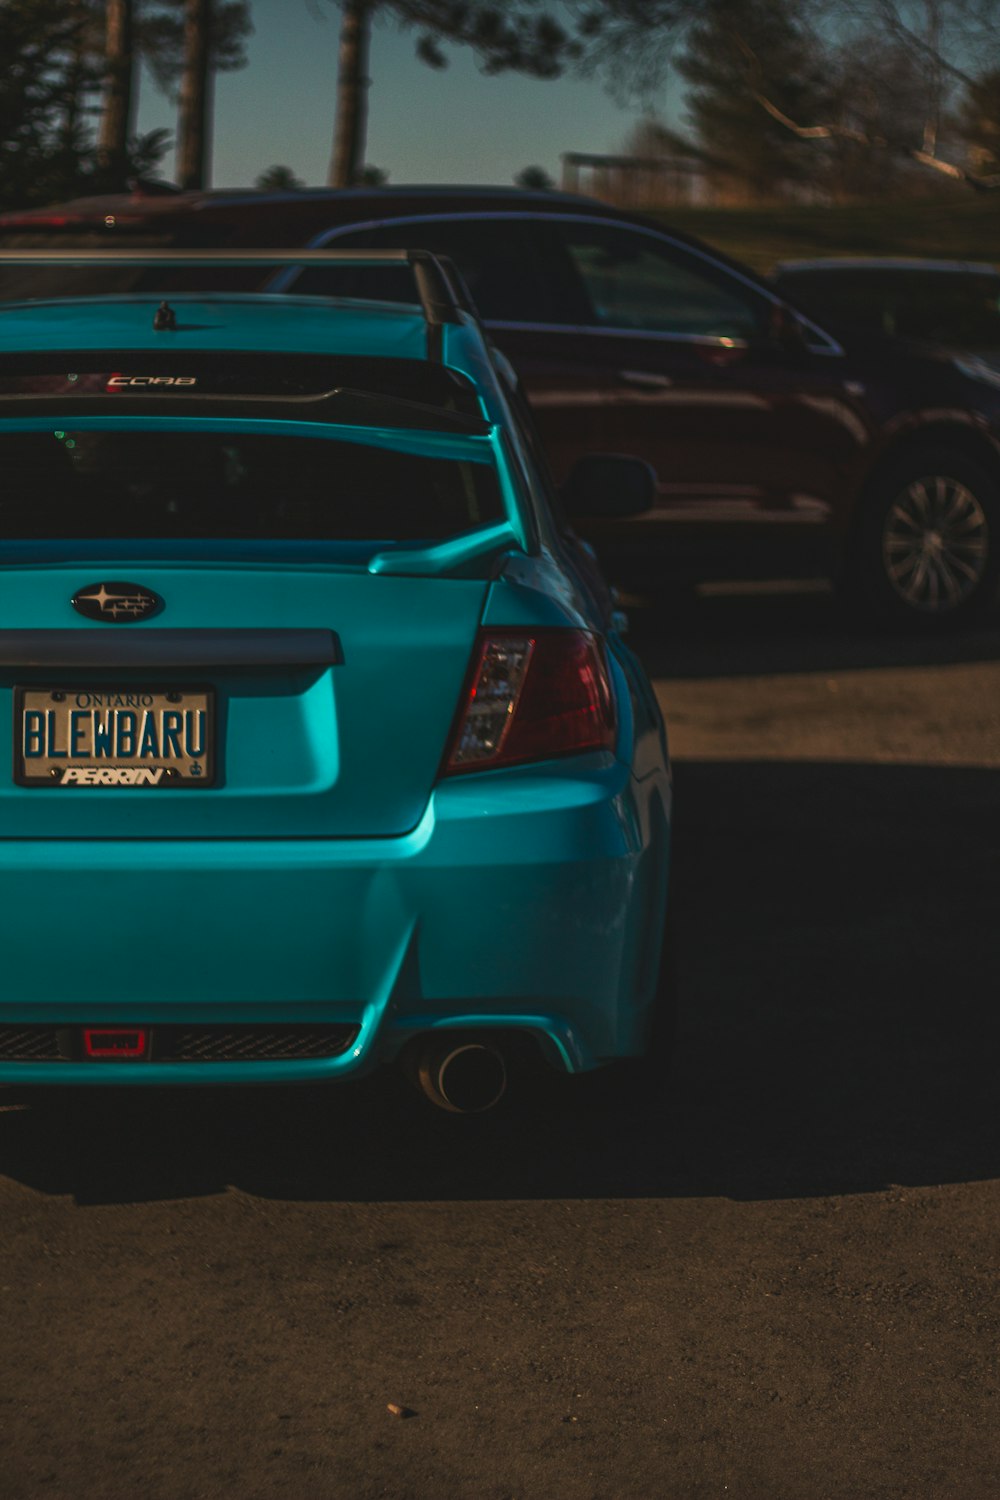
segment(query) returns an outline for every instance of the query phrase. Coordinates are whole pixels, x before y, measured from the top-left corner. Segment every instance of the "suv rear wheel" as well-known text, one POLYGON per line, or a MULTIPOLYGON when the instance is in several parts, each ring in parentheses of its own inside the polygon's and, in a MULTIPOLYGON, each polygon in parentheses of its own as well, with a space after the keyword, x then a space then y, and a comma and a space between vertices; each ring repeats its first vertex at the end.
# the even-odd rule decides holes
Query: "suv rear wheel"
POLYGON ((862 517, 855 560, 856 582, 863 598, 882 619, 929 628, 980 618, 994 603, 1000 578, 1000 499, 995 481, 975 461, 948 449, 915 453, 884 477, 862 517))

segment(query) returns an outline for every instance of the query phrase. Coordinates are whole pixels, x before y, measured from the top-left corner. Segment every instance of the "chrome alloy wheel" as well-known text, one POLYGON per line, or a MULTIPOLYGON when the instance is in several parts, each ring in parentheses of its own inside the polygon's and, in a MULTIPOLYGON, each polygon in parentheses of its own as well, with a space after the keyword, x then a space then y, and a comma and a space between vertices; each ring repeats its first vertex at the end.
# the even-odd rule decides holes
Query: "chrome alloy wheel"
POLYGON ((949 612, 962 606, 978 588, 988 565, 990 545, 987 516, 975 494, 962 482, 946 475, 927 475, 914 480, 896 496, 887 513, 882 534, 882 555, 885 575, 894 591, 909 607, 930 614, 949 612))

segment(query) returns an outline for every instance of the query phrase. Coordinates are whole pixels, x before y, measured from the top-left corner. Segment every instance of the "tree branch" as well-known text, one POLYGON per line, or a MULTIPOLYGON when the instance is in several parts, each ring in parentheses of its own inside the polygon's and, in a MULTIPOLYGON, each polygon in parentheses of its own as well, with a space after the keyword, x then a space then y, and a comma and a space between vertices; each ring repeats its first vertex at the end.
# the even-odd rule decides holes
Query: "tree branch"
POLYGON ((892 141, 880 135, 872 135, 835 122, 823 125, 803 126, 796 123, 763 94, 755 90, 754 99, 771 117, 794 133, 799 139, 844 139, 867 148, 889 150, 952 179, 963 182, 978 191, 992 191, 1000 189, 1000 174, 977 174, 960 165, 942 160, 931 152, 892 141))
POLYGON ((946 56, 943 51, 906 24, 893 0, 881 0, 878 11, 888 32, 936 68, 949 74, 951 78, 967 87, 974 86, 975 81, 972 76, 946 56))
POLYGON ((944 161, 937 157, 919 150, 913 150, 908 153, 912 159, 922 165, 937 171, 951 178, 964 182, 977 191, 994 191, 1000 189, 1000 174, 976 174, 963 167, 944 161))
MULTIPOLYGON (((745 59, 750 87, 755 101, 774 120, 803 140, 837 139, 849 141, 869 149, 887 150, 956 181, 964 182, 977 191, 992 191, 1000 188, 1000 174, 976 174, 957 164, 942 160, 930 148, 936 137, 936 129, 929 140, 926 126, 922 148, 917 148, 837 122, 807 126, 800 125, 779 108, 754 82, 752 75, 759 81, 762 75, 760 63, 754 51, 739 33, 733 31, 732 38, 745 59)), ((889 8, 895 13, 895 7, 890 4, 889 8)))
POLYGON ((753 90, 753 98, 770 116, 801 139, 846 139, 867 147, 885 148, 890 144, 884 137, 871 135, 848 126, 835 123, 810 126, 803 126, 796 123, 764 95, 757 90, 753 90))

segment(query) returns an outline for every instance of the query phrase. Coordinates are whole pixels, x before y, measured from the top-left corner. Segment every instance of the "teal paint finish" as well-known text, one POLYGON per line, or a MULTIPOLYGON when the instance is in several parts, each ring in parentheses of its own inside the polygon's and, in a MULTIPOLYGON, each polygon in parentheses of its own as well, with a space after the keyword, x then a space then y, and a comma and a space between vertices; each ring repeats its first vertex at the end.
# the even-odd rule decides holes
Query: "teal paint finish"
POLYGON ((260 296, 171 294, 168 298, 178 317, 177 330, 153 331, 153 316, 161 299, 153 293, 125 297, 87 298, 5 304, 0 312, 0 347, 41 352, 123 350, 179 351, 224 350, 259 352, 332 353, 423 360, 426 353, 426 329, 416 308, 321 299, 260 296))
MULTIPOLYGON (((355 837, 400 835, 418 825, 432 791, 465 678, 487 587, 484 579, 395 576, 334 569, 142 567, 142 583, 165 600, 161 615, 123 628, 150 638, 160 629, 286 627, 335 631, 344 660, 334 667, 301 669, 259 667, 207 673, 217 695, 219 751, 224 773, 216 786, 195 792, 132 788, 126 801, 117 788, 22 788, 0 775, 0 837, 355 837)), ((95 625, 74 612, 70 602, 75 591, 103 575, 89 561, 85 570, 69 562, 56 567, 0 570, 0 627, 59 628, 105 633, 118 627, 95 625)), ((0 717, 12 723, 14 687, 33 684, 40 674, 0 667, 0 717)), ((108 673, 81 672, 45 675, 56 688, 108 679, 108 673)), ((110 674, 118 685, 140 687, 171 676, 133 671, 110 674)), ((207 674, 181 674, 192 687, 207 674)))
POLYGON ((575 1069, 639 1049, 646 996, 639 988, 628 912, 647 871, 641 824, 629 771, 606 756, 577 757, 572 767, 528 767, 440 784, 414 832, 392 840, 52 840, 0 842, 0 910, 19 918, 5 923, 0 1023, 31 1018, 35 1024, 355 1022, 363 1028, 353 1052, 335 1060, 290 1064, 29 1064, 0 1063, 0 1082, 273 1081, 357 1072, 393 1058, 407 1037, 434 1026, 470 1024, 543 1033, 575 1069), (57 951, 92 956, 67 992, 62 968, 51 963, 54 940, 57 951))
POLYGON ((413 574, 419 576, 437 576, 458 571, 517 544, 519 539, 508 521, 493 526, 482 528, 431 547, 420 549, 404 549, 379 553, 369 562, 368 571, 373 574, 413 574))
MULTIPOLYGON (((210 296, 177 293, 168 298, 178 317, 177 330, 153 331, 153 317, 160 300, 155 294, 2 304, 0 311, 0 348, 38 352, 135 350, 182 352, 212 351, 313 353, 420 360, 426 358, 427 328, 416 309, 405 304, 358 303, 347 299, 295 298, 279 294, 249 296, 218 294, 210 296)), ((496 377, 476 327, 466 320, 444 326, 444 362, 475 381, 488 411, 499 412, 503 404, 490 393, 496 377)))
MULTIPOLYGON (((337 666, 287 670, 260 665, 198 674, 217 695, 220 780, 199 792, 16 786, 0 762, 0 1024, 260 1024, 346 1022, 361 1027, 351 1051, 335 1059, 273 1063, 0 1063, 0 1083, 134 1086, 338 1080, 392 1061, 410 1038, 446 1027, 532 1033, 555 1064, 573 1072, 641 1051, 655 982, 668 871, 671 786, 658 710, 636 662, 608 632, 554 527, 544 541, 515 471, 516 445, 498 376, 476 326, 466 321, 443 329, 444 360, 477 384, 489 437, 241 419, 74 417, 65 427, 226 430, 380 444, 399 452, 494 465, 507 510, 505 520, 429 545, 263 543, 10 542, 0 550, 0 630, 115 631, 77 616, 69 601, 78 589, 101 579, 133 579, 165 600, 160 616, 122 628, 152 642, 161 629, 301 628, 335 631, 342 649, 337 666), (614 750, 444 779, 440 771, 480 628, 589 630, 606 638, 619 726, 614 750)), ((151 296, 11 305, 0 310, 0 349, 290 351, 423 359, 427 329, 412 308, 281 297, 173 297, 178 331, 153 333, 151 296)), ((14 687, 35 683, 38 672, 0 668, 0 719, 12 723, 14 687)), ((43 431, 61 424, 31 416, 2 423, 7 430, 43 431)), ((70 682, 49 671, 46 686, 87 687, 94 675, 76 670, 70 682)), ((143 685, 150 672, 112 672, 113 686, 143 685)))

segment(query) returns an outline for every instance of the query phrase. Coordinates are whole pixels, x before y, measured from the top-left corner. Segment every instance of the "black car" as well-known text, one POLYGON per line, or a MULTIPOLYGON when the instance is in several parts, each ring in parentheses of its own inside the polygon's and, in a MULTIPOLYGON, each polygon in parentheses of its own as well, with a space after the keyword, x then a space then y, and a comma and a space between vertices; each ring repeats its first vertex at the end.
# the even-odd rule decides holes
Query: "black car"
MULTIPOLYGON (((262 194, 190 194, 86 200, 45 211, 0 216, 0 245, 71 244, 250 247, 310 245, 362 250, 419 246, 455 260, 494 340, 518 372, 577 527, 597 545, 614 575, 665 590, 672 579, 829 575, 886 619, 937 626, 981 616, 993 606, 1000 577, 1000 383, 990 364, 949 348, 861 336, 800 308, 753 272, 692 238, 582 197, 501 189, 424 187, 262 194), (658 503, 644 515, 587 517, 587 491, 571 481, 574 462, 590 452, 636 453, 656 468, 658 503)), ((390 271, 356 269, 271 272, 269 290, 408 298, 390 271)), ((223 290, 260 286, 260 268, 190 273, 223 290)), ((7 295, 38 295, 40 283, 28 273, 7 295)), ((130 282, 137 290, 162 288, 138 267, 130 282)))

